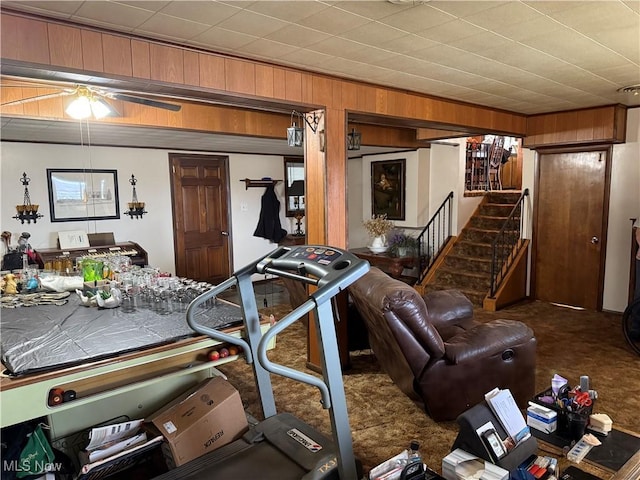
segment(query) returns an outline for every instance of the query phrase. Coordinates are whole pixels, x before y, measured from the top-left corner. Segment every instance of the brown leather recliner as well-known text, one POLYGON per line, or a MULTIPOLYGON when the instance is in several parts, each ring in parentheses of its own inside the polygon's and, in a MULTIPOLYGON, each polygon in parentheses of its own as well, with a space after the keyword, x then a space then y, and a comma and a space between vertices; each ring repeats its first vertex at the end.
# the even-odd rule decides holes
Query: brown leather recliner
POLYGON ((371 347, 381 366, 399 388, 425 410, 435 421, 454 420, 458 415, 483 400, 486 393, 497 387, 510 389, 518 405, 523 408, 534 395, 535 377, 536 340, 531 329, 521 322, 497 319, 483 324, 474 320, 472 303, 460 292, 455 290, 432 292, 422 297, 414 288, 389 276, 373 266, 369 272, 348 288, 353 302, 367 325, 371 347))

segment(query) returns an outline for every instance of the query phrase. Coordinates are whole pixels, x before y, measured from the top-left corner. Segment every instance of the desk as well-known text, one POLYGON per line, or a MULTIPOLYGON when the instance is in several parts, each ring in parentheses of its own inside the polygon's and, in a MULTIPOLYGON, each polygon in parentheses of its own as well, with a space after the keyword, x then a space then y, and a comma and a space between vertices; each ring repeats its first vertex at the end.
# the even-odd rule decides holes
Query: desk
MULTIPOLYGON (((597 437, 603 444, 593 448, 577 467, 587 472, 598 476, 603 479, 622 480, 632 480, 637 479, 640 472, 640 436, 636 433, 623 429, 614 427, 607 437, 597 437)), ((539 450, 560 457, 560 471, 573 464, 563 456, 563 447, 571 442, 556 434, 548 434, 532 429, 532 433, 538 441, 539 450)))
POLYGON ((360 258, 368 261, 371 265, 379 268, 394 278, 400 279, 412 285, 416 281, 415 277, 402 276, 402 273, 405 268, 410 268, 418 267, 418 257, 413 256, 399 257, 394 257, 388 252, 377 254, 373 253, 367 248, 357 248, 348 250, 352 253, 356 255, 360 258))

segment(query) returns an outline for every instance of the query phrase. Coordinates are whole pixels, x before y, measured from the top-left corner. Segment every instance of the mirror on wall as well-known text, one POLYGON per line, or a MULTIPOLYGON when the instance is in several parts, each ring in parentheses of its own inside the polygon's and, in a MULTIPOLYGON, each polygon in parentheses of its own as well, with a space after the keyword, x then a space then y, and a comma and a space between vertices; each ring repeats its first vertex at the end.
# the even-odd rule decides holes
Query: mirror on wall
POLYGON ((305 208, 305 178, 304 157, 284 157, 285 183, 285 208, 287 217, 295 217, 300 215, 304 216, 305 208))

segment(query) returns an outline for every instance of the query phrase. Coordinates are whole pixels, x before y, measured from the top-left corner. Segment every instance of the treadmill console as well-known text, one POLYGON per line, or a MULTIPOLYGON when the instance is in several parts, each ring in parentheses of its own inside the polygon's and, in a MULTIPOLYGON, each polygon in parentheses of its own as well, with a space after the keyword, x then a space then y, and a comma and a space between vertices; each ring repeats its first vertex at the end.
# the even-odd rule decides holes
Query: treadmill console
POLYGON ((366 273, 369 269, 369 263, 353 254, 344 250, 333 247, 313 245, 280 247, 261 259, 256 265, 256 272, 261 273, 268 273, 278 276, 289 278, 318 286, 319 290, 326 288, 332 290, 336 288, 341 289, 345 288, 366 273))

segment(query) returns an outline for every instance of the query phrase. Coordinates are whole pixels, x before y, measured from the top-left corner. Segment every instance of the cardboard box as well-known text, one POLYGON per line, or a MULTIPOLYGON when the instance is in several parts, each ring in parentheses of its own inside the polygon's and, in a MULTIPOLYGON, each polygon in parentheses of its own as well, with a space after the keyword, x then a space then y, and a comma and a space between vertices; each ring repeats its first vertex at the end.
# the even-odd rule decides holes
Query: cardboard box
POLYGON ((165 454, 168 446, 171 458, 165 458, 170 467, 182 465, 204 454, 214 450, 241 437, 248 428, 247 418, 238 391, 222 377, 215 377, 206 380, 183 394, 149 417, 149 421, 159 430, 166 440, 165 454))

